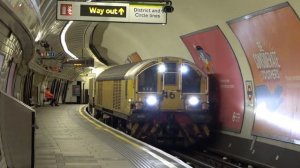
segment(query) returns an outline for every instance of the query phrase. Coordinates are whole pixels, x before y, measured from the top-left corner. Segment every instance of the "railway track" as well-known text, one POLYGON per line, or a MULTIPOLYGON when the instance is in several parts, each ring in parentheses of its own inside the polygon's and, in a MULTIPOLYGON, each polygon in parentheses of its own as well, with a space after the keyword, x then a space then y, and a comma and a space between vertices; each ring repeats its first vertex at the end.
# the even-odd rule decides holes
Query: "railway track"
POLYGON ((238 164, 231 163, 226 157, 224 157, 222 158, 218 156, 215 156, 206 152, 207 151, 198 152, 192 151, 194 152, 186 152, 172 151, 170 152, 173 156, 174 155, 185 161, 189 164, 195 168, 238 168, 245 167, 238 164))
POLYGON ((252 162, 248 160, 244 160, 232 157, 227 156, 223 154, 219 153, 215 151, 205 150, 198 151, 194 150, 189 151, 174 150, 170 151, 167 152, 177 157, 186 162, 190 165, 195 168, 270 168, 270 166, 262 165, 258 163, 252 162))

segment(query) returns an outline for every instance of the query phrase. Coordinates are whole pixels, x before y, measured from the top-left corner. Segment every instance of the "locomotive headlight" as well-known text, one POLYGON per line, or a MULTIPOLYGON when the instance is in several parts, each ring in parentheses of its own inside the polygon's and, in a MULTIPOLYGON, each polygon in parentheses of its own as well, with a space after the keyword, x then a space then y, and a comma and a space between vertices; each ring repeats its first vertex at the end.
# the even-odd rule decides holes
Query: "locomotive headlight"
POLYGON ((166 68, 167 69, 165 64, 160 64, 158 67, 158 72, 162 73, 166 72, 166 68))
POLYGON ((156 96, 151 95, 147 97, 146 100, 147 105, 152 106, 156 105, 158 102, 158 100, 156 96))
POLYGON ((197 97, 193 96, 192 96, 188 98, 188 103, 193 106, 194 106, 198 105, 200 101, 197 97))
POLYGON ((181 65, 180 70, 182 74, 186 74, 188 71, 188 67, 185 65, 181 65))

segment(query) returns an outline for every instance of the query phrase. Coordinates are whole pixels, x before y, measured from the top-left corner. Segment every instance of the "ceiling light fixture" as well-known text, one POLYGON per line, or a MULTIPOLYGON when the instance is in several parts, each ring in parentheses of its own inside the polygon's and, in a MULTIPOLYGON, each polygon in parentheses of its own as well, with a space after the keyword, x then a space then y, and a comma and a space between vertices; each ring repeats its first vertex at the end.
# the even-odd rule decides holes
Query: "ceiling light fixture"
POLYGON ((62 32, 60 38, 61 36, 61 43, 65 52, 71 57, 72 57, 72 58, 77 60, 79 58, 77 57, 72 53, 70 52, 67 46, 66 41, 66 33, 71 25, 72 25, 73 21, 69 21, 65 27, 64 28, 62 32))

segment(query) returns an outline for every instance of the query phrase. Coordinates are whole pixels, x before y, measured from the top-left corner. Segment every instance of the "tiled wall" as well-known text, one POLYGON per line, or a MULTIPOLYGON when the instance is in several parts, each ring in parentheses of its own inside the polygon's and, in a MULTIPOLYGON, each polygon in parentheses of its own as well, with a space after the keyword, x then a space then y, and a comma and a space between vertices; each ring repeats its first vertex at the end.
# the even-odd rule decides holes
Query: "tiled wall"
POLYGON ((0 65, 1 69, 0 74, 0 90, 3 90, 1 91, 6 92, 7 79, 8 77, 9 71, 11 66, 10 65, 15 61, 20 58, 22 53, 20 44, 18 40, 15 35, 12 34, 9 28, 8 28, 0 21, 0 55, 2 62, 0 65))

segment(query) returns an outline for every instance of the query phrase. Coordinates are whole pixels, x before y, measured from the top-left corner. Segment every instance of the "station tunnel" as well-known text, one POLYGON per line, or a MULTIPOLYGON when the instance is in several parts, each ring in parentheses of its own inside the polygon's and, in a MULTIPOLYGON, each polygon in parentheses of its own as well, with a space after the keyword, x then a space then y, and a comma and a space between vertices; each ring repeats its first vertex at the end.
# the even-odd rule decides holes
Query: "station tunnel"
MULTIPOLYGON (((37 0, 0 0, 0 7, 0 159, 0 168, 15 167, 46 167, 52 164, 58 167, 87 166, 110 167, 141 167, 145 164, 151 165, 151 161, 144 158, 150 156, 160 161, 153 165, 164 167, 183 167, 188 165, 164 152, 154 155, 157 150, 144 144, 143 138, 163 140, 161 135, 170 134, 167 138, 174 142, 174 135, 186 138, 192 143, 199 137, 206 149, 218 153, 226 158, 232 158, 243 161, 254 167, 299 167, 300 147, 300 112, 298 107, 300 98, 300 72, 298 66, 300 35, 300 0, 274 0, 262 1, 232 0, 228 1, 212 0, 183 0, 95 1, 75 0, 71 1, 37 0), (110 161, 96 157, 98 151, 93 151, 94 157, 82 152, 81 163, 74 163, 80 157, 70 152, 57 152, 68 147, 69 142, 78 145, 79 150, 85 151, 81 143, 68 141, 70 137, 86 136, 78 125, 82 125, 88 120, 93 126, 84 126, 85 129, 100 128, 111 125, 140 139, 134 146, 141 146, 147 149, 146 154, 141 153, 126 160, 127 150, 136 150, 129 147, 106 156, 110 161), (164 63, 169 67, 162 75, 155 68, 164 63), (182 69, 185 64, 189 69, 189 77, 185 76, 182 69), (52 95, 50 102, 45 96, 46 87, 52 95), (148 100, 159 102, 154 111, 148 100), (57 123, 47 130, 47 123, 57 123), (158 96, 157 100, 150 99, 152 94, 158 96), (198 100, 202 105, 192 107, 198 100), (157 113, 158 109, 164 112, 163 116, 157 113), (52 153, 42 153, 50 148, 52 153), (115 154, 118 161, 112 161, 115 154), (57 131, 57 135, 52 135, 52 131, 57 131), (51 115, 52 111, 60 111, 51 115), (60 117, 64 119, 51 120, 60 117), (72 128, 78 128, 78 133, 72 128), (82 114, 85 108, 86 115, 82 114), (73 124, 70 120, 78 122, 73 124), (141 113, 144 109, 147 113, 141 113)), ((122 147, 116 140, 110 141, 106 134, 113 134, 112 139, 124 134, 104 129, 104 136, 92 131, 99 139, 85 139, 91 144, 97 141, 103 141, 107 146, 100 144, 106 149, 122 147)), ((125 140, 131 145, 132 137, 125 140)), ((89 149, 100 147, 88 146, 89 149)))

